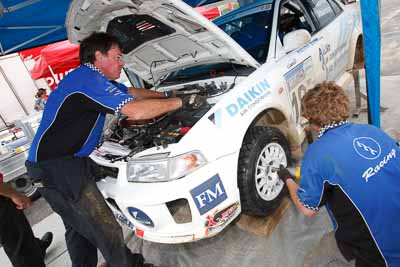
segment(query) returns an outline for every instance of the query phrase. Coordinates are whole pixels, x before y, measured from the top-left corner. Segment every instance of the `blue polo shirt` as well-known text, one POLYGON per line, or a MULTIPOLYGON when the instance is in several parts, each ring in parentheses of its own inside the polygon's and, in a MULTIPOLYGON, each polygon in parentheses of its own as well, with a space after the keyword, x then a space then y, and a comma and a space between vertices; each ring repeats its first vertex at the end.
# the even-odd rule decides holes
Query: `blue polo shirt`
POLYGON ((376 262, 391 267, 400 266, 400 169, 399 148, 393 139, 374 126, 349 123, 326 131, 321 138, 309 146, 302 161, 300 186, 297 193, 304 206, 310 209, 316 210, 325 203, 337 222, 336 238, 343 254, 367 262, 376 262))
POLYGON ((119 83, 109 80, 91 65, 82 65, 67 75, 50 95, 44 110, 42 119, 29 151, 28 161, 33 163, 51 159, 55 159, 70 156, 82 157, 87 156, 91 153, 99 142, 104 124, 106 113, 111 113, 118 114, 123 106, 134 98, 128 94, 127 87, 119 83))

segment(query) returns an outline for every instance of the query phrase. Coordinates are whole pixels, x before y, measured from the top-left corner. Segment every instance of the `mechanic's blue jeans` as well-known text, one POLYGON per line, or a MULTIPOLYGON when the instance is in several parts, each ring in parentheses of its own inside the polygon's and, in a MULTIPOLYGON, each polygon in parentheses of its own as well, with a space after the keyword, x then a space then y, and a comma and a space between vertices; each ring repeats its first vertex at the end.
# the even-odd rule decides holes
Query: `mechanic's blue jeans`
MULTIPOLYGON (((90 159, 84 158, 65 158, 58 160, 53 160, 39 163, 40 169, 44 172, 42 180, 44 188, 39 189, 41 193, 48 202, 54 211, 60 215, 66 228, 65 238, 73 267, 96 267, 97 263, 97 248, 100 250, 106 261, 108 266, 113 267, 131 267, 142 266, 144 260, 141 254, 132 254, 129 249, 125 246, 122 230, 93 180, 89 179, 91 170, 90 159)), ((31 166, 27 165, 29 170, 31 166)))

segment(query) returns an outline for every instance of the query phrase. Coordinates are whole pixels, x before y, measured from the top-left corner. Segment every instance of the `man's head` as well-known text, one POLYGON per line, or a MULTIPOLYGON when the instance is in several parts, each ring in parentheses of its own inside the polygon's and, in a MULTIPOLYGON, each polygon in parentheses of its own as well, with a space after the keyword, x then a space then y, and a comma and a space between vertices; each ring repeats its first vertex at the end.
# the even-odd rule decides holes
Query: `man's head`
POLYGON ((113 80, 118 79, 120 75, 124 63, 122 59, 122 53, 120 49, 120 44, 117 38, 113 36, 103 32, 95 32, 90 35, 83 40, 80 45, 80 60, 81 64, 90 63, 97 67, 108 79, 113 80))
POLYGON ((37 91, 36 95, 34 96, 37 98, 39 98, 43 96, 44 95, 46 95, 46 89, 42 88, 39 88, 37 91))
POLYGON ((310 123, 316 125, 314 126, 322 127, 331 123, 336 123, 345 120, 349 117, 349 100, 343 89, 339 86, 332 82, 324 82, 317 85, 312 89, 305 94, 301 101, 301 110, 302 116, 309 120, 310 123))

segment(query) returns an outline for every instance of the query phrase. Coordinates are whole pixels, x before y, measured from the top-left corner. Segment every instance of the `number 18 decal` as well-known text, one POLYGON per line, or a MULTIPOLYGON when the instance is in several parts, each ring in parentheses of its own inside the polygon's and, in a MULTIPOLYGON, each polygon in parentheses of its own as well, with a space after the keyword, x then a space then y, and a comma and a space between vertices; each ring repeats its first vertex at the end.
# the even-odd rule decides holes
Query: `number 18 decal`
POLYGON ((305 86, 301 84, 301 85, 296 88, 296 89, 292 91, 290 97, 291 97, 291 101, 293 112, 293 113, 296 123, 299 123, 301 103, 301 98, 305 95, 306 91, 306 87, 305 86))

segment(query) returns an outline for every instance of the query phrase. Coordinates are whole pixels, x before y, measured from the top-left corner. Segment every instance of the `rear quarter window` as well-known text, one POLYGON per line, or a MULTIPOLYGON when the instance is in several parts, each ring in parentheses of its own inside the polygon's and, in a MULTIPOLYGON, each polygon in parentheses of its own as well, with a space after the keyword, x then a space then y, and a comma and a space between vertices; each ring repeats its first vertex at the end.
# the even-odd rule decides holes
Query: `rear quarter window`
POLYGON ((342 9, 337 2, 333 0, 329 0, 329 2, 333 9, 336 15, 337 16, 341 14, 343 10, 342 9))
POLYGON ((314 0, 310 1, 313 3, 312 9, 315 15, 316 16, 321 28, 327 25, 336 18, 336 15, 330 4, 329 4, 327 0, 314 0))

